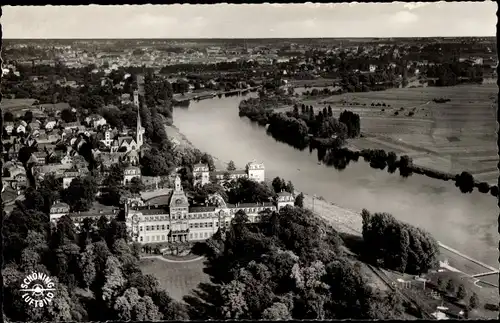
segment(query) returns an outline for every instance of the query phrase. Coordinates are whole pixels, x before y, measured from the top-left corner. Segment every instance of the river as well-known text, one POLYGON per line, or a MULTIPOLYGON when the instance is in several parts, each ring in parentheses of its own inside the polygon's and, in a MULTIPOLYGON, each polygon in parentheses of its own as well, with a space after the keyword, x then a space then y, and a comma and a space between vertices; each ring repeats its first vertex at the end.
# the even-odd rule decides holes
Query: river
MULTIPOLYGON (((244 97, 234 97, 209 99, 191 103, 189 108, 174 108, 174 125, 198 148, 224 161, 232 160, 241 167, 253 159, 265 163, 267 179, 279 176, 292 181, 297 189, 309 194, 315 194, 342 207, 358 211, 365 208, 372 212, 387 212, 392 214, 398 219, 429 231, 437 240, 489 265, 498 268, 498 215, 497 200, 489 194, 482 194, 475 191, 471 194, 463 194, 455 187, 453 182, 445 182, 418 175, 414 175, 405 179, 396 174, 389 174, 385 171, 371 169, 365 162, 351 163, 345 170, 340 171, 318 164, 316 151, 309 154, 309 150, 299 151, 285 144, 277 142, 265 133, 264 129, 244 118, 238 117, 238 104, 244 97)), ((252 93, 245 97, 256 95, 252 93)))

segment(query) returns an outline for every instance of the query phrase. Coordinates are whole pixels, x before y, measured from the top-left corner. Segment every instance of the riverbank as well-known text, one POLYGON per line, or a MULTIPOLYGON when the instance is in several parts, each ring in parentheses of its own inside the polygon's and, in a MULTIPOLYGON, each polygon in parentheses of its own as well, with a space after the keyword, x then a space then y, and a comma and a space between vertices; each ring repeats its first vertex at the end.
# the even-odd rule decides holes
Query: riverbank
MULTIPOLYGON (((317 215, 331 225, 337 230, 344 233, 360 236, 362 235, 362 218, 360 213, 355 211, 340 207, 331 202, 326 201, 321 197, 314 197, 304 192, 304 207, 310 209, 317 215)), ((439 242, 441 257, 440 259, 442 263, 446 263, 448 267, 465 275, 471 276, 491 271, 496 269, 477 260, 465 255, 454 249, 439 242)), ((498 285, 499 282, 488 278, 487 283, 498 285)), ((301 194, 297 190, 294 194, 301 194)))
MULTIPOLYGON (((185 148, 196 149, 196 148, 189 140, 185 135, 181 133, 177 127, 173 125, 169 125, 165 124, 165 129, 169 138, 175 139, 173 140, 177 145, 176 149, 184 150, 185 148)), ((213 156, 212 155, 216 169, 226 169, 227 166, 227 162, 224 162, 213 156)))

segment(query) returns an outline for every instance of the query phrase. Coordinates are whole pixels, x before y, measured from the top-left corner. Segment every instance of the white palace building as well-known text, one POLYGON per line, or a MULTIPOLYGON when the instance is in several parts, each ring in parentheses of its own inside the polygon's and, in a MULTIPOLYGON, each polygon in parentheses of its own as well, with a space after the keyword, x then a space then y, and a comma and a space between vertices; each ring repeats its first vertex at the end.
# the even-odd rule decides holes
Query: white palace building
POLYGON ((227 204, 219 194, 211 195, 208 202, 212 206, 190 206, 178 175, 175 180, 175 186, 168 199, 168 205, 150 205, 136 200, 125 205, 125 214, 126 224, 133 241, 144 243, 196 241, 208 239, 221 227, 227 227, 238 211, 242 210, 247 214, 251 222, 258 222, 260 218, 259 213, 265 210, 276 211, 287 205, 294 205, 294 196, 287 192, 280 192, 276 200, 272 202, 258 203, 227 204))

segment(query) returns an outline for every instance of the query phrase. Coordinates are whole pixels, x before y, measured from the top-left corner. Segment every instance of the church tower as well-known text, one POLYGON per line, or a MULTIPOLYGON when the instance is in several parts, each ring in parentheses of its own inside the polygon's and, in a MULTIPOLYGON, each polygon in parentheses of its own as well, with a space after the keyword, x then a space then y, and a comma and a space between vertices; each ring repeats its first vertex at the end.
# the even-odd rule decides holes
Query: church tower
POLYGON ((137 118, 136 137, 136 142, 139 149, 143 144, 143 136, 145 132, 145 130, 142 126, 140 114, 140 110, 138 108, 137 114, 137 118))
POLYGON ((175 192, 183 192, 183 188, 181 184, 181 180, 179 176, 176 176, 175 181, 175 192))
POLYGON ((138 90, 134 90, 133 93, 133 103, 136 108, 139 109, 139 92, 138 90))

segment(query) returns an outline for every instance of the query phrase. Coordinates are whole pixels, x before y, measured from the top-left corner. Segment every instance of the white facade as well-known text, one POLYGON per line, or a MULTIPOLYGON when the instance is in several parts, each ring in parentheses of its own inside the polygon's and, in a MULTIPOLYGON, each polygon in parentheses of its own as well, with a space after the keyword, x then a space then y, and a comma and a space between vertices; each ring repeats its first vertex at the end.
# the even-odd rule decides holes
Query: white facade
POLYGON ((170 198, 170 203, 167 205, 126 206, 126 221, 129 232, 132 236, 132 240, 142 243, 173 242, 180 241, 193 241, 204 240, 210 237, 221 227, 225 227, 229 226, 231 221, 236 213, 240 210, 244 211, 248 216, 251 222, 256 222, 260 220, 259 212, 267 210, 276 211, 276 206, 272 203, 251 203, 232 205, 226 204, 222 198, 217 194, 210 196, 210 206, 195 207, 191 207, 181 185, 180 177, 176 177, 174 190, 170 198))
POLYGON ((247 164, 247 168, 248 178, 255 181, 260 183, 265 181, 265 168, 263 163, 258 163, 254 161, 247 164))
POLYGON ((199 184, 202 186, 209 183, 210 181, 210 174, 208 165, 202 164, 197 164, 193 166, 194 186, 195 184, 195 186, 199 184))
POLYGON ((227 180, 236 180, 239 178, 247 178, 259 182, 265 182, 265 168, 263 163, 258 163, 254 161, 247 164, 245 169, 236 170, 232 171, 222 170, 210 172, 208 166, 204 164, 197 164, 193 166, 194 185, 201 184, 202 186, 210 182, 211 177, 215 182, 222 184, 227 180))
POLYGON ((278 211, 284 207, 289 206, 294 207, 295 199, 293 195, 293 194, 284 191, 279 193, 278 192, 277 205, 278 211))
POLYGON ((123 184, 125 185, 129 184, 132 179, 135 178, 141 178, 141 175, 140 168, 133 166, 129 166, 131 167, 127 167, 124 171, 124 175, 123 184))

